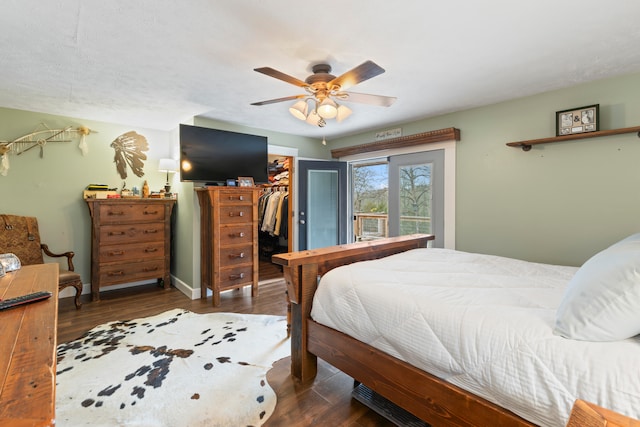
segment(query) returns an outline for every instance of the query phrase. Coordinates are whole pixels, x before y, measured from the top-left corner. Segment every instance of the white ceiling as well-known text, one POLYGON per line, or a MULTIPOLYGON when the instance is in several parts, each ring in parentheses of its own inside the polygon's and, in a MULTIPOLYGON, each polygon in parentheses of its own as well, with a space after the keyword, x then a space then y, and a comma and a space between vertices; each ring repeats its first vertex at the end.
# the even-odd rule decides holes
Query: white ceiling
POLYGON ((174 129, 179 122, 198 116, 279 132, 322 138, 392 128, 400 123, 561 88, 593 80, 640 71, 640 0, 536 0, 527 2, 511 0, 402 0, 326 0, 319 2, 292 0, 2 0, 0 15, 0 106, 163 130, 174 129), (271 67, 302 80, 311 74, 311 64, 328 62, 337 76, 368 60, 372 60, 387 71, 350 89, 357 92, 398 97, 390 108, 350 103, 353 114, 340 124, 331 119, 325 128, 316 128, 292 117, 288 112, 289 102, 253 107, 252 102, 304 93, 300 88, 253 71, 257 67, 271 67))

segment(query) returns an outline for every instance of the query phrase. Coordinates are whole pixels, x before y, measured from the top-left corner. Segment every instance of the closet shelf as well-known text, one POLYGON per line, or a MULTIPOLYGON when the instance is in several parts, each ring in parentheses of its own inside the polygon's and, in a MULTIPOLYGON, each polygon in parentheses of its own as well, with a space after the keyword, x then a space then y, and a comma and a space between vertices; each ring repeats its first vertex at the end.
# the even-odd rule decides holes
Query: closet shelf
POLYGON ((573 140, 607 136, 629 133, 633 133, 637 132, 640 138, 640 126, 632 127, 615 129, 568 135, 521 141, 508 143, 505 145, 512 147, 521 147, 523 151, 531 151, 532 145, 559 142, 573 140))

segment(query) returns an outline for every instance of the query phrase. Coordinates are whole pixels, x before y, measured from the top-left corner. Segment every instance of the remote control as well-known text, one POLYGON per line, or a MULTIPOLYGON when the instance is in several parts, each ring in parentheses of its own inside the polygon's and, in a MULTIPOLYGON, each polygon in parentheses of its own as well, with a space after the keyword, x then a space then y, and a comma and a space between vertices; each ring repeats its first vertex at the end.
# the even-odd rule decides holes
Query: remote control
POLYGON ((50 298, 52 295, 52 293, 47 291, 41 291, 32 293, 16 297, 3 300, 0 300, 0 310, 8 309, 14 307, 50 298))

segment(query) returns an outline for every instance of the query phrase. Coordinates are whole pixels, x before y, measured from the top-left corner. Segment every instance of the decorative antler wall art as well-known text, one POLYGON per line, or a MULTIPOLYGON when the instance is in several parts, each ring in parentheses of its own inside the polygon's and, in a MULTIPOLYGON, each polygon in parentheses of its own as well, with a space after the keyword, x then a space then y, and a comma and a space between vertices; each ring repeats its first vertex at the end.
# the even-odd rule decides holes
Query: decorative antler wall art
POLYGON ((114 161, 118 172, 123 180, 127 177, 126 165, 128 164, 135 175, 139 177, 144 176, 144 160, 148 159, 144 151, 148 151, 148 143, 145 137, 133 131, 130 131, 117 137, 110 145, 115 151, 114 161))
POLYGON ((11 141, 0 141, 0 175, 7 176, 10 167, 9 160, 9 154, 13 154, 20 155, 36 147, 40 147, 40 158, 44 158, 44 148, 47 143, 68 142, 73 138, 80 136, 80 140, 79 147, 83 155, 87 155, 88 149, 85 139, 86 135, 95 132, 88 128, 83 126, 75 128, 69 126, 62 129, 50 129, 42 122, 34 131, 28 134, 11 141))

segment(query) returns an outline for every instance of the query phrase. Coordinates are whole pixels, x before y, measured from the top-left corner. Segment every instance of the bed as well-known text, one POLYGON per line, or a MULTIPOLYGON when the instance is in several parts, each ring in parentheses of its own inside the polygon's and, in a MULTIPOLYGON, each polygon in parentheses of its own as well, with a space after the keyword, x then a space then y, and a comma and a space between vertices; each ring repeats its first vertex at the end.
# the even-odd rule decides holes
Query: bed
MULTIPOLYGON (((580 268, 531 263, 504 258, 427 247, 432 235, 413 235, 273 256, 273 261, 283 266, 291 311, 292 375, 305 382, 315 378, 317 357, 321 358, 414 415, 434 425, 490 425, 494 426, 565 425, 575 400, 582 399, 634 418, 640 417, 640 339, 636 336, 619 339, 605 334, 619 333, 617 325, 632 323, 632 329, 638 326, 634 306, 606 321, 616 325, 615 332, 598 330, 598 341, 564 338, 560 333, 577 334, 574 321, 565 321, 576 315, 566 303, 570 283, 583 276, 590 280, 599 275, 586 268, 590 261, 580 268), (632 320, 620 322, 620 315, 628 315, 632 320), (565 316, 559 321, 561 309, 565 316)), ((605 261, 633 256, 613 251, 605 261)), ((637 251, 640 247, 639 234, 628 246, 637 251)), ((586 294, 581 288, 578 298, 586 294)))

